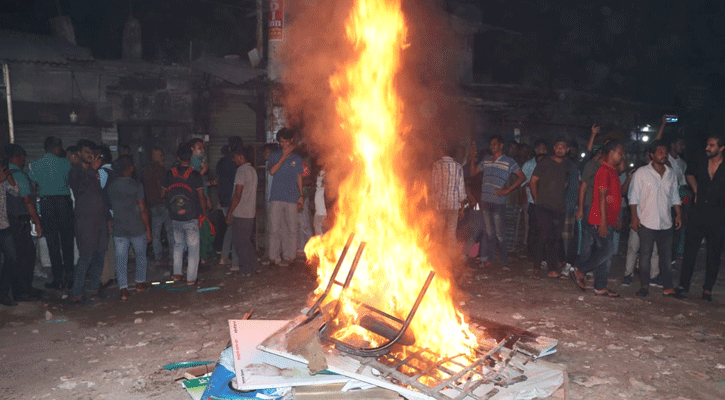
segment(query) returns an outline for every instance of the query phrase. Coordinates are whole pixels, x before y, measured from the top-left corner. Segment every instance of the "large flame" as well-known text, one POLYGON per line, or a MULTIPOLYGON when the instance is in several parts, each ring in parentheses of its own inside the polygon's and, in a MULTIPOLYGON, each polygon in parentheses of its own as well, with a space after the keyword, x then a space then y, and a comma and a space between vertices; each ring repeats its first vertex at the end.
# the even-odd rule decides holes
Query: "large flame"
MULTIPOLYGON (((403 125, 404 105, 395 88, 396 77, 401 71, 401 57, 406 47, 406 24, 399 0, 356 0, 346 24, 346 39, 356 55, 328 80, 335 100, 340 134, 349 135, 352 149, 350 156, 351 169, 339 185, 337 217, 333 228, 324 235, 311 238, 305 249, 308 258, 319 260, 317 295, 323 291, 350 233, 355 233, 356 240, 337 277, 341 282, 346 275, 360 240, 368 243, 350 286, 344 294, 336 287, 328 298, 340 299, 344 304, 338 325, 351 327, 337 332, 338 338, 351 337, 361 338, 375 345, 387 341, 355 325, 359 317, 357 304, 347 300, 356 299, 402 319, 408 315, 431 270, 438 271, 420 306, 410 328, 415 336, 416 344, 444 356, 472 353, 477 341, 453 303, 447 258, 433 252, 434 239, 430 233, 434 215, 429 211, 412 209, 426 197, 426 187, 401 176, 402 153, 409 128, 403 125)), ((338 167, 327 165, 329 171, 338 167)))

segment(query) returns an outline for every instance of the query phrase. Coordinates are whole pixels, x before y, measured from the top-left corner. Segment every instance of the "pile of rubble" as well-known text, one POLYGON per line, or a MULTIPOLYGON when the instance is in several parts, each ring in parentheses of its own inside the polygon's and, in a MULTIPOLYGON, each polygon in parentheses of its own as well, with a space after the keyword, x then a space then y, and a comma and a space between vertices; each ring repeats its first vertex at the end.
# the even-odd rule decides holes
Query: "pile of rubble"
POLYGON ((190 367, 182 383, 192 399, 398 399, 403 398, 414 400, 436 399, 440 400, 525 399, 553 397, 566 399, 566 373, 562 367, 539 359, 556 351, 558 341, 491 321, 475 321, 470 324, 484 338, 475 356, 439 357, 424 349, 414 347, 414 342, 394 343, 393 349, 374 356, 360 355, 327 339, 324 333, 326 323, 320 314, 305 313, 290 321, 248 319, 251 313, 238 320, 229 320, 230 342, 215 365, 190 363, 166 366, 170 368, 190 367))

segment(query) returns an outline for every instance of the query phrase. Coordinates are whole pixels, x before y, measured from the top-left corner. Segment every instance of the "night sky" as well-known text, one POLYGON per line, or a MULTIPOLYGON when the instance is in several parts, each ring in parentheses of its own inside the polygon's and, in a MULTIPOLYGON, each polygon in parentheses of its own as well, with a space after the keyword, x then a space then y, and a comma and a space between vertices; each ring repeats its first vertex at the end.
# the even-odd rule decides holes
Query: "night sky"
MULTIPOLYGON (((723 74, 725 58, 725 1, 604 1, 568 2, 537 0, 460 0, 444 2, 450 12, 462 11, 466 17, 500 29, 486 30, 476 35, 474 49, 474 76, 477 81, 488 83, 512 83, 554 88, 570 88, 667 106, 677 106, 694 86, 705 90, 720 102, 725 86, 723 74), (471 10, 470 4, 479 6, 479 11, 471 10)), ((195 41, 196 55, 203 46, 211 54, 244 54, 255 45, 254 0, 124 0, 110 1, 88 0, 0 0, 0 27, 34 33, 50 33, 49 18, 58 15, 58 7, 73 20, 78 44, 90 48, 97 59, 120 59, 122 29, 133 6, 133 15, 141 21, 145 60, 162 63, 183 62, 188 59, 190 41, 195 41)))

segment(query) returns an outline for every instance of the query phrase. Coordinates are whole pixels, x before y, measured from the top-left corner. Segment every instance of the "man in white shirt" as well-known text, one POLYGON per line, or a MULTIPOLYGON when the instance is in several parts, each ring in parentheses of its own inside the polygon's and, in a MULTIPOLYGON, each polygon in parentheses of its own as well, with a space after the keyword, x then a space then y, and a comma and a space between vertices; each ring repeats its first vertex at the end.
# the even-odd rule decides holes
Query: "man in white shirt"
POLYGON ((663 296, 674 296, 675 292, 672 282, 671 262, 672 254, 673 222, 670 208, 675 207, 675 216, 674 227, 678 230, 681 226, 681 221, 679 189, 674 171, 666 165, 668 158, 669 149, 667 144, 658 140, 652 143, 649 151, 653 162, 635 171, 628 193, 630 207, 632 215, 631 228, 637 232, 640 238, 640 281, 641 287, 636 296, 642 297, 647 296, 649 291, 651 259, 654 244, 656 241, 659 254, 659 264, 663 285, 663 296))

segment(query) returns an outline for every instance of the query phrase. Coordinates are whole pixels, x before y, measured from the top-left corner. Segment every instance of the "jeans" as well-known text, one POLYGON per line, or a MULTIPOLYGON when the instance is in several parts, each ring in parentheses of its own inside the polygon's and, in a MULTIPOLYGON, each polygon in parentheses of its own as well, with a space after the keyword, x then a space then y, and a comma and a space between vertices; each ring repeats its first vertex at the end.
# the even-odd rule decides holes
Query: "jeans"
MULTIPOLYGON (((640 240, 639 235, 637 232, 630 228, 628 242, 624 277, 627 276, 633 275, 634 269, 636 262, 639 258, 640 250, 640 240)), ((659 274, 659 254, 656 242, 654 242, 650 265, 650 279, 657 277, 659 274)))
MULTIPOLYGON (((222 249, 221 254, 221 258, 229 258, 229 253, 231 252, 231 260, 233 266, 239 266, 239 258, 236 251, 234 251, 233 244, 233 228, 229 225, 226 230, 224 235, 222 249)), ((225 217, 225 219, 227 215, 230 207, 221 207, 225 217)))
POLYGON ((672 289, 672 275, 671 266, 672 252, 673 228, 662 230, 653 230, 640 225, 639 229, 640 245, 640 287, 648 291, 650 278, 651 258, 655 242, 656 242, 659 255, 659 269, 661 276, 664 290, 672 289))
POLYGON ((146 255, 147 243, 147 238, 145 234, 135 237, 114 237, 115 253, 115 266, 119 289, 128 288, 128 267, 129 245, 133 246, 136 257, 135 265, 136 265, 135 279, 136 283, 142 283, 146 282, 147 268, 147 259, 146 255))
POLYGON ((239 261, 240 273, 249 274, 259 270, 255 249, 251 239, 254 231, 254 218, 242 218, 232 217, 232 223, 231 230, 233 230, 234 247, 239 261))
POLYGON ((541 207, 536 206, 536 211, 536 235, 537 239, 534 266, 535 270, 541 268, 542 262, 546 261, 549 270, 554 271, 558 269, 558 250, 562 234, 564 222, 564 214, 541 207))
POLYGON ((507 262, 507 251, 505 245, 505 240, 503 232, 503 219, 505 211, 505 204, 498 204, 482 202, 482 213, 487 240, 486 253, 487 260, 493 260, 497 249, 500 254, 501 262, 507 262))
MULTIPOLYGON (((4 229, 0 229, 0 252, 3 256, 2 270, 0 272, 0 296, 7 296, 10 290, 14 271, 17 267, 17 256, 15 244, 11 229, 9 227, 4 229)), ((13 293, 18 297, 21 293, 13 293)))
POLYGON ((43 235, 46 239, 53 275, 53 282, 60 283, 64 281, 67 283, 73 282, 74 260, 74 216, 72 200, 69 195, 61 195, 57 196, 49 196, 41 197, 39 203, 41 223, 43 230, 43 235))
POLYGON ((165 226, 168 245, 171 253, 174 246, 173 230, 171 227, 168 211, 165 205, 158 205, 150 208, 150 212, 152 229, 152 243, 154 258, 157 261, 161 259, 163 255, 163 250, 161 240, 162 227, 165 226))
POLYGON ((613 243, 614 231, 613 227, 608 227, 607 235, 604 237, 599 236, 598 230, 598 226, 591 225, 587 224, 585 230, 589 230, 586 234, 592 239, 592 246, 590 251, 585 258, 584 248, 582 251, 582 255, 579 259, 577 269, 584 274, 595 270, 595 276, 594 289, 599 290, 606 289, 610 271, 610 261, 613 254, 613 243))
POLYGON ((278 201, 271 201, 269 208, 271 228, 269 250, 269 259, 275 263, 279 263, 283 259, 287 261, 293 260, 296 256, 296 247, 298 238, 298 218, 297 205, 293 203, 278 201))
POLYGON ((703 289, 711 292, 717 279, 721 260, 721 256, 725 234, 725 220, 714 213, 692 207, 686 228, 685 248, 679 286, 689 290, 696 259, 703 237, 706 242, 706 265, 705 278, 703 289))
POLYGON ((172 221, 174 239, 173 256, 173 275, 182 275, 182 265, 184 248, 188 248, 187 281, 190 282, 196 281, 198 272, 200 253, 200 243, 199 220, 195 219, 188 221, 172 221))

